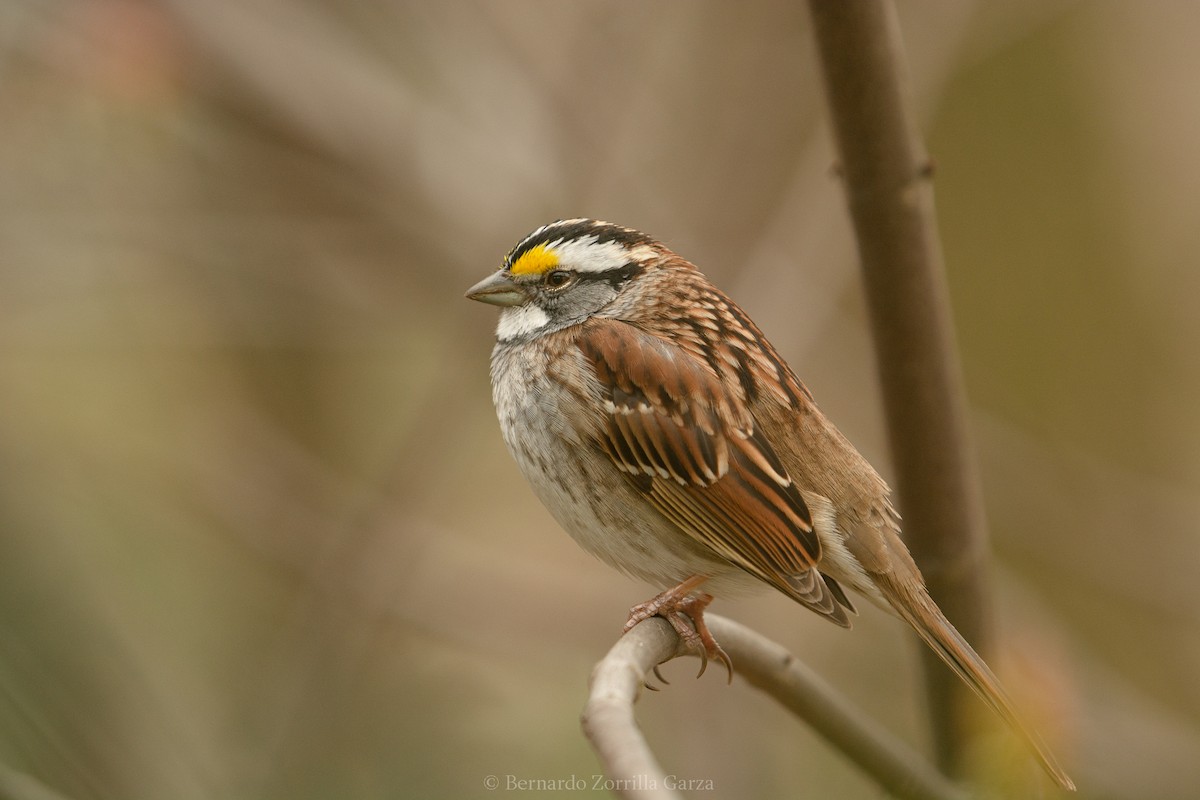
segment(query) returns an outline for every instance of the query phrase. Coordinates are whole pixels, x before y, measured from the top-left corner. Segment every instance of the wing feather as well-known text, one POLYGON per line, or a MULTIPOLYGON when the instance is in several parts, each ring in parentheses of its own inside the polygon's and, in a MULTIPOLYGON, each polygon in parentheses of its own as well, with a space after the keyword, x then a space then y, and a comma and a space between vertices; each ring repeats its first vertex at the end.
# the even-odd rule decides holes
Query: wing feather
POLYGON ((818 568, 822 550, 808 506, 775 452, 757 427, 742 393, 723 385, 713 368, 684 350, 623 322, 595 318, 584 324, 577 342, 600 387, 605 403, 605 421, 599 445, 662 515, 712 551, 838 624, 849 625, 846 610, 853 610, 839 586, 833 589, 818 568))

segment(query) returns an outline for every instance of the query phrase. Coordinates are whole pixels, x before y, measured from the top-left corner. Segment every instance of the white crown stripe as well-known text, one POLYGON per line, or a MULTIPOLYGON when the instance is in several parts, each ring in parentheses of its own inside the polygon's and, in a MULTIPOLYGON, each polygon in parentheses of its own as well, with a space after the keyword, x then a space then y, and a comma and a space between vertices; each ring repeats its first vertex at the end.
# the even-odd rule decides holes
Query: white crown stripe
POLYGON ((598 243, 595 234, 583 238, 565 241, 558 239, 547 247, 557 255, 561 266, 582 273, 599 273, 618 268, 626 263, 629 254, 624 246, 615 242, 598 243))

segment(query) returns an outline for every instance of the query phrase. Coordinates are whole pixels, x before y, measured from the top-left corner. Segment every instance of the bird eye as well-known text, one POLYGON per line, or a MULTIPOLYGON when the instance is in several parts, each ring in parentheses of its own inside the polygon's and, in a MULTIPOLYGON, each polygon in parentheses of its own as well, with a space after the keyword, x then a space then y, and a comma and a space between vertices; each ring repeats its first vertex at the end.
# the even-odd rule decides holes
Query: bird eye
POLYGON ((547 274, 546 279, 547 286, 554 288, 560 288, 568 284, 571 279, 571 274, 563 270, 554 270, 547 274))

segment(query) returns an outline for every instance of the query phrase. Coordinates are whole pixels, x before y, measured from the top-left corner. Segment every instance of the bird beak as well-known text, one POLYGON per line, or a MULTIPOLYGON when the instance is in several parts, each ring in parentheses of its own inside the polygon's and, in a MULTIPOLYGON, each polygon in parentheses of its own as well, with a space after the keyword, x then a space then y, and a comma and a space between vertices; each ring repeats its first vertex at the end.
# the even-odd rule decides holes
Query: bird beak
POLYGON ((507 307, 517 306, 526 302, 528 297, 523 288, 512 280, 510 275, 502 269, 496 273, 484 279, 469 289, 466 293, 466 298, 498 306, 507 307))

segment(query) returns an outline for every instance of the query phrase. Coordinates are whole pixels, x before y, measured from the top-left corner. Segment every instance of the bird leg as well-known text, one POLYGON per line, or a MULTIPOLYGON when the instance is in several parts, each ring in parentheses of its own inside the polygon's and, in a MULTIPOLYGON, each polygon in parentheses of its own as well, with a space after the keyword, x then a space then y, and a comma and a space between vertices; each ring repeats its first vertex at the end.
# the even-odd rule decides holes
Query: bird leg
POLYGON ((697 678, 704 674, 710 657, 717 659, 726 667, 730 684, 733 676, 732 660, 716 641, 703 618, 703 612, 713 599, 712 595, 704 593, 692 594, 705 581, 708 576, 694 576, 646 601, 631 608, 623 632, 627 632, 644 620, 654 616, 661 616, 670 623, 686 647, 701 654, 701 666, 697 678))

